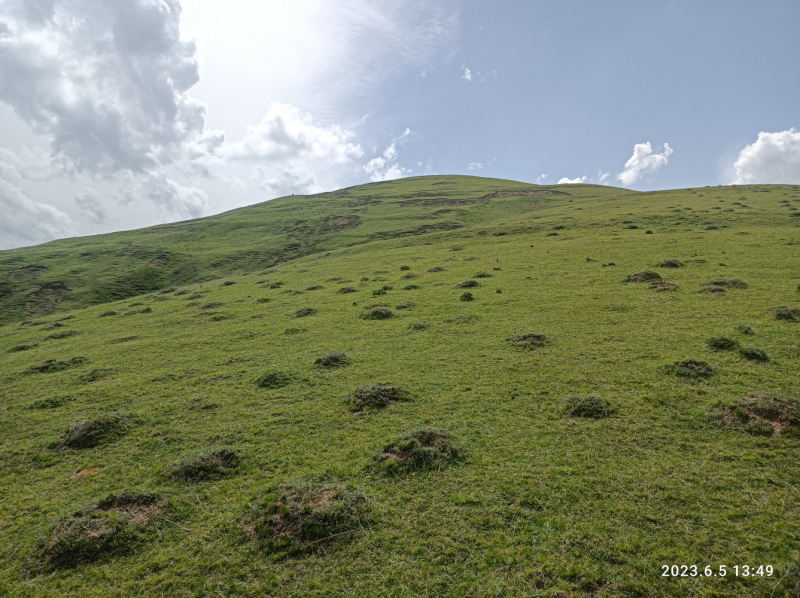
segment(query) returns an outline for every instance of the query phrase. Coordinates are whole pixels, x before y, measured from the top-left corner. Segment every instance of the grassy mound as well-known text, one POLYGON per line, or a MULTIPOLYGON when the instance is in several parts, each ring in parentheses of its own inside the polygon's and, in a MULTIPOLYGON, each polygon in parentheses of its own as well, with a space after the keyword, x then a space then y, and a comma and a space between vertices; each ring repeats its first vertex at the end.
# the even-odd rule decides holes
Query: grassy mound
POLYGON ((293 377, 288 373, 281 371, 270 371, 258 377, 255 382, 257 386, 264 388, 268 388, 272 389, 285 387, 292 383, 293 377))
POLYGON ((124 434, 133 417, 125 413, 110 413, 93 419, 76 422, 63 434, 60 440, 61 445, 67 448, 80 449, 93 448, 104 442, 110 441, 124 434))
POLYGON ((739 345, 738 341, 725 337, 712 337, 707 343, 710 349, 717 351, 728 351, 738 349, 739 345))
POLYGON ((441 430, 426 428, 413 431, 387 444, 381 449, 373 453, 372 457, 377 466, 384 472, 390 474, 397 474, 439 468, 447 464, 459 461, 463 458, 463 450, 454 444, 449 434, 441 430))
POLYGON ((87 361, 84 357, 74 357, 74 358, 63 360, 48 360, 39 365, 31 366, 30 371, 38 373, 49 373, 58 372, 81 364, 87 361))
POLYGON ((769 358, 768 354, 764 351, 760 349, 754 348, 742 347, 740 350, 740 355, 745 358, 752 361, 763 362, 768 362, 769 358))
POLYGON ((525 334, 514 336, 507 339, 507 341, 518 347, 528 349, 532 349, 544 347, 546 343, 546 335, 528 333, 525 334))
POLYGON ((767 395, 750 395, 739 400, 735 405, 724 407, 711 414, 724 424, 752 435, 777 437, 784 436, 796 438, 800 437, 800 401, 790 398, 767 395))
POLYGON ((368 511, 366 496, 359 490, 341 483, 327 482, 312 478, 293 482, 283 483, 259 496, 250 503, 250 507, 244 518, 243 527, 264 551, 285 555, 295 554, 318 544, 348 535, 363 525, 368 511))
POLYGON ((680 268, 685 265, 677 259, 668 259, 664 260, 658 264, 658 267, 667 268, 680 268))
POLYGON ((623 281, 628 283, 631 282, 637 283, 640 282, 646 282, 662 280, 661 275, 656 272, 652 271, 644 271, 628 275, 623 281))
POLYGON ((317 314, 317 309, 310 307, 303 307, 292 314, 292 318, 298 318, 311 316, 317 314))
POLYGON ((317 359, 314 363, 318 366, 325 368, 338 368, 347 365, 350 361, 346 354, 342 352, 330 352, 317 359))
POLYGON ((648 288, 657 291, 675 291, 679 289, 678 285, 662 281, 660 282, 655 282, 650 284, 648 288))
POLYGON ((714 373, 713 369, 706 361, 692 359, 678 360, 673 364, 666 367, 666 371, 682 378, 693 379, 701 379, 710 378, 714 373))
POLYGON ((747 289, 749 286, 746 282, 736 279, 716 278, 703 284, 702 286, 707 287, 743 289, 747 289))
POLYGON ((393 318, 395 316, 394 312, 390 309, 385 307, 372 307, 366 311, 361 314, 361 318, 367 320, 384 320, 393 318))
POLYGON ((475 299, 474 295, 470 292, 465 292, 460 296, 459 300, 464 302, 468 302, 476 300, 475 299))
POLYGON ((591 396, 586 397, 571 395, 566 398, 563 403, 563 410, 566 415, 572 417, 580 417, 594 419, 600 419, 609 417, 615 413, 615 409, 610 402, 602 398, 591 396))
POLYGON ((235 450, 228 448, 222 448, 198 453, 187 456, 177 462, 170 465, 164 472, 164 477, 174 482, 184 482, 203 481, 223 477, 230 474, 239 464, 239 455, 235 450))
POLYGON ((457 284, 455 288, 476 288, 480 286, 479 282, 475 280, 469 280, 457 284))
POLYGON ((360 386, 347 400, 348 405, 352 411, 360 411, 384 408, 395 402, 403 402, 411 400, 411 396, 408 391, 396 385, 388 383, 378 383, 360 386))
POLYGON ((780 307, 774 309, 774 315, 775 319, 780 320, 793 321, 800 321, 800 308, 792 307, 780 307))

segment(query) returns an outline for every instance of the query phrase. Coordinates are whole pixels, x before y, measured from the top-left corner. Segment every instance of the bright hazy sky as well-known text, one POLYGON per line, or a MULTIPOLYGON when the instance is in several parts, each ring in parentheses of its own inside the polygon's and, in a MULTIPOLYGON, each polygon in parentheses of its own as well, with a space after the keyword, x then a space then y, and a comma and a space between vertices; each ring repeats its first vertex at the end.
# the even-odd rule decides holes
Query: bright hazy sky
POLYGON ((292 193, 313 193, 371 181, 426 174, 470 174, 549 184, 587 182, 644 190, 738 183, 800 183, 800 4, 796 1, 620 1, 290 0, 0 0, 0 249, 208 215, 292 193))

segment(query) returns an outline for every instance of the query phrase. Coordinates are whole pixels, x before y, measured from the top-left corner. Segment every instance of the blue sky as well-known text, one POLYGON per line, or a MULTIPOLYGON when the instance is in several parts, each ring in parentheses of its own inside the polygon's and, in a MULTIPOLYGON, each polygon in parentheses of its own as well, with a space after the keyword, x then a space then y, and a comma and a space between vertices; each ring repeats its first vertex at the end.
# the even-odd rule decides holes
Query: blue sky
POLYGON ((567 180, 614 185, 643 190, 737 183, 800 183, 800 35, 800 4, 795 1, 537 2, 298 0, 291 2, 240 0, 0 0, 0 249, 43 242, 55 238, 112 231, 216 213, 291 193, 312 193, 376 180, 432 173, 470 174, 552 184, 567 180))

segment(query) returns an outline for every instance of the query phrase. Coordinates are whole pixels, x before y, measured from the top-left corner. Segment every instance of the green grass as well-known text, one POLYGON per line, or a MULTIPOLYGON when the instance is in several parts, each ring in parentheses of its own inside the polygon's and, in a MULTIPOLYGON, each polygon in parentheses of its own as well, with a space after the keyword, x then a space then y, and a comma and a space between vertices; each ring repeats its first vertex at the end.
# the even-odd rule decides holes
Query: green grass
POLYGON ((800 521, 797 517, 800 439, 794 434, 769 435, 770 425, 749 426, 732 416, 754 396, 797 397, 800 325, 791 310, 800 306, 798 259, 800 229, 781 201, 800 202, 800 190, 791 186, 724 187, 645 193, 589 186, 558 186, 559 195, 504 195, 479 202, 494 189, 542 189, 517 183, 462 177, 429 177, 365 186, 338 196, 287 198, 205 220, 0 253, 2 281, 18 264, 42 265, 31 288, 59 280, 72 290, 51 315, 31 317, 10 309, 0 330, 0 594, 17 597, 200 596, 653 596, 796 596, 800 588, 800 521), (72 566, 40 570, 43 543, 68 522, 115 514, 86 507, 127 491, 156 495, 170 509, 137 530, 134 543, 72 566), (169 278, 151 294, 93 305, 90 271, 66 279, 82 247, 93 247, 92 266, 110 280, 133 267, 123 244, 158 253, 169 240, 171 252, 195 259, 197 284, 169 278), (303 219, 318 223, 362 209, 360 226, 322 234, 319 227, 295 233, 314 253, 285 262, 210 265, 269 231, 303 219), (418 429, 441 430, 464 454, 458 463, 391 476, 375 469, 374 454, 418 429), (302 551, 273 551, 281 535, 254 536, 253 518, 303 514, 300 495, 320 522, 347 521, 342 528, 326 523, 299 540, 302 551), (773 578, 662 579, 661 565, 773 565, 773 578), (163 472, 221 449, 235 451, 237 467, 211 479, 173 481, 163 472), (73 424, 129 413, 124 433, 106 435, 92 448, 70 448, 61 440, 73 424), (360 387, 380 384, 403 388, 411 400, 391 401, 381 409, 352 410, 349 402, 360 387), (569 397, 595 397, 614 406, 609 418, 572 416, 564 409, 569 397), (769 354, 766 362, 711 348, 708 340, 724 337, 769 354), (690 359, 708 362, 714 375, 697 379, 674 375, 674 363, 690 359), (647 283, 622 283, 629 274, 653 270, 678 289, 659 293, 647 283), (290 384, 261 387, 256 380, 271 372, 288 373, 290 384), (58 331, 79 330, 81 334, 54 339, 45 328, 73 309, 58 331), (314 361, 337 351, 347 355, 344 367, 319 367, 314 361), (488 272, 465 303, 458 284, 488 272), (747 284, 712 285, 725 292, 702 292, 717 278, 747 284), (461 229, 437 230, 434 224, 459 219, 461 229), (379 309, 392 310, 391 319, 362 317, 379 309), (325 488, 359 500, 328 500, 325 488), (529 334, 542 339, 533 346, 518 346, 529 334), (681 268, 657 268, 665 260, 680 260, 681 268), (299 493, 308 480, 319 480, 313 492, 299 493), (444 191, 449 205, 430 203, 444 191), (458 198, 478 198, 475 204, 458 205, 458 198))

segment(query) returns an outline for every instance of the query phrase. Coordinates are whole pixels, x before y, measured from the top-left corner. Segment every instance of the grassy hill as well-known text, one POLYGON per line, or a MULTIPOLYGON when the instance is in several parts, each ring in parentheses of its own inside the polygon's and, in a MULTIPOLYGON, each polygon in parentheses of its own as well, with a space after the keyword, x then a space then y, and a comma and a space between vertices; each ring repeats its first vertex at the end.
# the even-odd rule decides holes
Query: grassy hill
POLYGON ((800 588, 798 359, 800 355, 800 189, 792 186, 720 187, 644 193, 582 185, 547 187, 472 177, 425 177, 364 186, 319 196, 287 198, 205 219, 0 253, 4 291, 0 337, 0 594, 17 597, 110 596, 648 596, 797 596, 800 588), (716 577, 662 577, 663 565, 710 566, 716 577), (772 574, 744 576, 744 566, 772 574))

